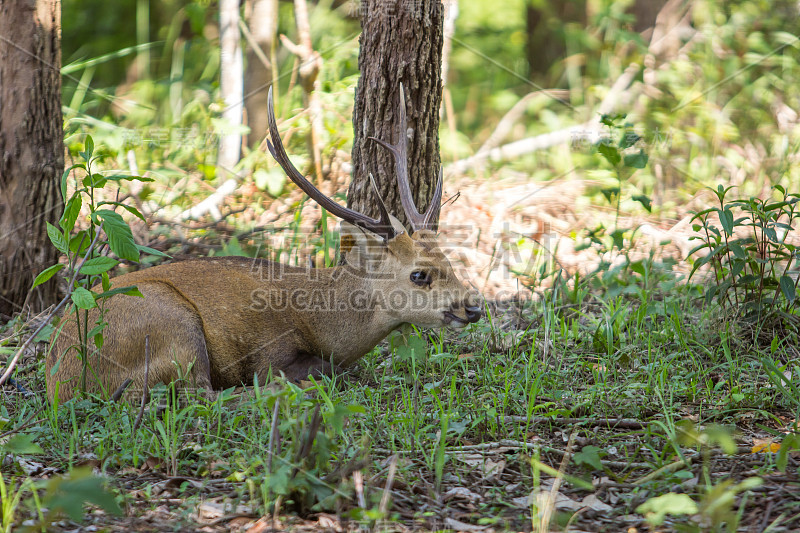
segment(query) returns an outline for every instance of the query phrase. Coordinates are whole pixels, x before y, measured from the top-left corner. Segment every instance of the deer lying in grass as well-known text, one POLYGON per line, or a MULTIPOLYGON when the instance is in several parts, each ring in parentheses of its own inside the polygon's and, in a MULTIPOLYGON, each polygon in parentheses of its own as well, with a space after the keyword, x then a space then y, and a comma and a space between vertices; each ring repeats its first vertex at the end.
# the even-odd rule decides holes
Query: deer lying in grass
MULTIPOLYGON (((145 386, 145 337, 149 336, 148 386, 188 378, 197 388, 222 389, 251 382, 256 374, 262 384, 270 371, 298 381, 311 375, 330 374, 336 366, 350 364, 367 353, 392 331, 406 322, 422 327, 463 326, 478 320, 480 311, 442 253, 430 224, 441 204, 442 173, 427 212, 419 213, 412 199, 407 175, 406 120, 401 86, 400 133, 397 145, 377 141, 394 154, 401 201, 413 231, 409 236, 379 198, 380 218, 374 219, 344 207, 325 196, 292 165, 281 142, 275 118, 271 90, 269 96, 269 150, 291 180, 327 211, 341 219, 343 266, 305 269, 259 259, 224 257, 196 259, 157 266, 111 279, 113 286, 136 285, 145 298, 116 295, 107 301, 103 320, 107 320, 102 348, 89 355, 87 372, 78 353, 78 330, 74 313, 66 316, 46 361, 48 398, 66 401, 84 384, 87 390, 109 395, 132 379, 131 392, 145 386)), ((88 323, 93 326, 98 317, 95 310, 88 323)))

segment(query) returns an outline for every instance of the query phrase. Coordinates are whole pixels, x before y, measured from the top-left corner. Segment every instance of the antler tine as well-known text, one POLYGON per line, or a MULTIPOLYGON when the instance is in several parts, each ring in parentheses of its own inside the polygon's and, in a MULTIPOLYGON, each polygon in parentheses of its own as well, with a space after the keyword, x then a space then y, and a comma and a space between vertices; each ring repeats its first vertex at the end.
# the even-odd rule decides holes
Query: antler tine
POLYGON ((369 176, 372 188, 375 195, 378 201, 378 205, 382 222, 385 221, 391 226, 391 221, 390 216, 388 210, 385 205, 381 196, 374 177, 370 172, 369 176))
POLYGON ((431 207, 423 216, 418 210, 413 200, 409 182, 407 159, 407 122, 404 89, 401 82, 400 87, 400 134, 396 144, 391 144, 374 137, 369 137, 391 152, 394 157, 401 203, 413 231, 425 228, 429 222, 431 207))
POLYGON ((429 227, 432 225, 432 221, 438 213, 441 205, 442 192, 443 186, 443 171, 441 166, 440 168, 436 187, 435 189, 429 205, 424 215, 423 220, 424 227, 429 227))
POLYGON ((272 86, 268 93, 268 123, 271 140, 267 140, 267 146, 273 157, 283 169, 289 179, 293 182, 324 209, 341 219, 380 235, 388 240, 396 236, 397 232, 393 227, 387 211, 382 199, 378 195, 380 212, 380 218, 374 219, 356 211, 342 206, 329 198, 315 187, 312 183, 295 168, 289 159, 281 140, 274 113, 272 86))

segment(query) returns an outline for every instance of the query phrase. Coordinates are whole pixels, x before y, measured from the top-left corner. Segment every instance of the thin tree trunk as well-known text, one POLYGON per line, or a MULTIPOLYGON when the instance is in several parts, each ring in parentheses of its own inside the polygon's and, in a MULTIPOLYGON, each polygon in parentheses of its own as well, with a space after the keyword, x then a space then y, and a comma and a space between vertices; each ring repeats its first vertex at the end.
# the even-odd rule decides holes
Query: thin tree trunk
POLYGON ((267 100, 268 88, 273 83, 274 77, 275 41, 277 33, 278 13, 278 0, 254 0, 248 16, 248 26, 253 40, 248 47, 246 57, 246 70, 244 86, 247 123, 250 129, 247 142, 250 147, 258 146, 266 136, 267 122, 267 100), (263 57, 257 52, 256 47, 263 53, 263 57), (263 59, 267 59, 270 63, 266 65, 263 59))
POLYGON ((218 159, 218 177, 226 177, 240 160, 242 136, 237 130, 242 123, 243 101, 243 60, 240 42, 241 37, 239 25, 239 0, 220 0, 220 43, 221 47, 220 88, 225 107, 222 115, 231 131, 223 132, 221 136, 218 159))
POLYGON ((424 212, 433 193, 440 167, 438 134, 442 87, 441 70, 444 10, 440 1, 420 2, 409 0, 363 0, 362 5, 362 34, 360 40, 359 66, 361 73, 356 93, 353 117, 354 139, 352 155, 354 173, 348 193, 348 206, 377 218, 377 205, 369 184, 369 173, 373 174, 389 211, 407 225, 407 221, 401 206, 391 154, 367 138, 372 137, 395 143, 399 135, 410 133, 408 145, 408 163, 410 186, 418 209, 424 212), (398 132, 399 85, 402 81, 405 90, 409 132, 398 132))
POLYGON ((0 314, 9 316, 22 310, 26 299, 30 310, 37 312, 57 302, 58 288, 55 279, 45 283, 28 295, 35 275, 58 260, 58 253, 48 240, 45 222, 56 223, 61 214, 60 179, 64 169, 63 127, 61 110, 60 47, 61 10, 59 0, 38 0, 34 2, 18 0, 0 0, 0 314))

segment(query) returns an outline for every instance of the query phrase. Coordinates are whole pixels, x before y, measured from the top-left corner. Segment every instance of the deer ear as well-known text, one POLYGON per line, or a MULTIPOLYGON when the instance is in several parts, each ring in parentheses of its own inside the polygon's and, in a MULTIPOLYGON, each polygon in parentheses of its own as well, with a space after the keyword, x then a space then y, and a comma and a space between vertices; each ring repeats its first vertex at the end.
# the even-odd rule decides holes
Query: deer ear
POLYGON ((340 253, 345 263, 355 268, 366 268, 369 263, 382 260, 385 256, 387 252, 386 242, 383 237, 357 226, 341 220, 340 225, 340 253))

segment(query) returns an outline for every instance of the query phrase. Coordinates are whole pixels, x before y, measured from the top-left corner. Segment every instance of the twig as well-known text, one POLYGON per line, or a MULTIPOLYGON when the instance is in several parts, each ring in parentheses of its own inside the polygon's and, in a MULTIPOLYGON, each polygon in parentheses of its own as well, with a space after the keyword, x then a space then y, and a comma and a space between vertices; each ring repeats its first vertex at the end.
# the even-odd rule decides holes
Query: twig
POLYGON ((245 37, 249 45, 264 67, 268 71, 272 71, 272 65, 270 61, 267 57, 243 20, 239 18, 239 26, 242 33, 245 37))
POLYGON ((150 337, 148 333, 145 337, 145 366, 144 381, 140 407, 137 417, 132 428, 134 432, 137 430, 142 420, 145 408, 149 394, 148 394, 150 359, 150 337))
POLYGON ((690 466, 693 458, 689 457, 685 460, 679 460, 659 468, 632 482, 634 486, 640 486, 661 476, 662 474, 676 471, 686 466, 690 466))
POLYGON ((626 93, 640 69, 638 64, 634 63, 628 66, 621 76, 615 82, 604 99, 598 107, 592 119, 584 123, 513 142, 500 147, 478 153, 468 158, 457 161, 447 167, 447 171, 452 174, 458 174, 489 161, 498 162, 513 159, 536 151, 545 149, 572 141, 600 136, 601 128, 600 116, 607 114, 615 109, 622 95, 626 93))
POLYGON ((102 222, 98 228, 95 236, 90 245, 73 274, 68 286, 68 292, 64 297, 48 315, 18 350, 14 357, 8 365, 7 369, 0 378, 0 386, 4 385, 14 369, 23 352, 51 320, 61 308, 71 297, 73 290, 75 281, 82 267, 89 257, 100 235, 104 222, 102 222))
POLYGON ((649 425, 641 421, 630 419, 606 419, 584 418, 560 418, 538 417, 531 417, 512 415, 508 415, 503 417, 504 422, 517 422, 539 424, 549 423, 555 425, 574 425, 576 424, 597 426, 609 428, 638 429, 645 429, 649 425))
POLYGON ((23 424, 10 430, 0 434, 0 440, 8 436, 12 435, 39 423, 42 420, 30 421, 43 410, 46 405, 47 404, 43 404, 39 409, 34 412, 27 418, 23 424))
POLYGON ((572 451, 577 434, 577 427, 571 433, 567 444, 567 448, 562 457, 557 476, 555 478, 550 490, 541 515, 540 524, 540 530, 545 531, 549 531, 549 527, 556 501, 566 468, 572 456, 572 451))
POLYGON ((534 91, 522 97, 501 119, 490 136, 479 149, 477 153, 487 152, 497 147, 506 137, 511 131, 513 126, 525 112, 528 102, 534 97, 540 94, 544 94, 552 96, 565 98, 569 96, 569 90, 559 90, 547 89, 534 91))
POLYGON ((352 473, 353 480, 356 493, 357 497, 357 501, 360 508, 366 510, 366 500, 364 494, 364 479, 362 470, 357 470, 352 473))
MULTIPOLYGON (((563 456, 566 452, 563 450, 536 443, 530 443, 508 439, 504 439, 498 442, 485 443, 474 445, 457 446, 448 448, 447 453, 488 451, 503 448, 529 450, 538 449, 545 452, 563 456)), ((654 466, 650 463, 601 460, 601 464, 610 468, 650 469, 654 466)), ((389 455, 394 454, 404 454, 413 453, 413 450, 391 450, 383 448, 371 448, 373 452, 389 455)))
POLYGON ((379 506, 379 513, 384 517, 388 509, 389 497, 395 477, 399 455, 394 454, 390 459, 389 469, 386 482, 379 506))
POLYGON ((207 213, 211 213, 214 218, 218 219, 222 216, 219 210, 219 206, 224 201, 225 197, 231 194, 236 190, 238 183, 236 179, 228 179, 221 185, 208 197, 204 200, 179 214, 177 218, 180 220, 185 220, 191 218, 197 218, 207 213))

